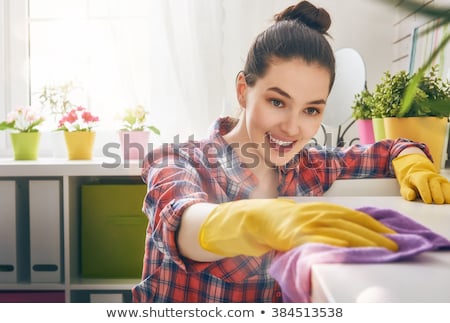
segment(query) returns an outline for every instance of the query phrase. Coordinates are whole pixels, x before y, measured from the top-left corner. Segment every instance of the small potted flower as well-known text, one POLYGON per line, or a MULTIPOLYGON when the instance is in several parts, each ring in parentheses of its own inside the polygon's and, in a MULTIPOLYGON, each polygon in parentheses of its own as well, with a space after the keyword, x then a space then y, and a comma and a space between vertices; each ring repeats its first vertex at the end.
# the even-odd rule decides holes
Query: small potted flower
POLYGON ((365 89, 356 95, 352 107, 352 117, 356 120, 358 128, 359 135, 359 139, 361 144, 371 144, 375 142, 374 133, 372 122, 373 96, 367 89, 365 89))
POLYGON ((0 130, 13 130, 10 134, 11 141, 14 151, 14 156, 15 160, 36 160, 38 156, 39 145, 40 141, 40 133, 38 128, 44 121, 44 117, 35 108, 24 106, 18 106, 8 113, 6 120, 0 123, 0 130))
POLYGON ((72 109, 65 113, 59 121, 57 130, 64 131, 64 136, 69 160, 87 160, 92 159, 92 153, 95 140, 95 133, 93 129, 97 124, 99 120, 99 117, 94 115, 84 107, 80 106, 72 109))
POLYGON ((121 122, 121 128, 119 134, 123 157, 128 160, 143 159, 148 147, 150 132, 159 135, 160 133, 159 129, 154 126, 149 124, 149 112, 141 105, 137 105, 137 106, 126 109, 120 118, 121 122))

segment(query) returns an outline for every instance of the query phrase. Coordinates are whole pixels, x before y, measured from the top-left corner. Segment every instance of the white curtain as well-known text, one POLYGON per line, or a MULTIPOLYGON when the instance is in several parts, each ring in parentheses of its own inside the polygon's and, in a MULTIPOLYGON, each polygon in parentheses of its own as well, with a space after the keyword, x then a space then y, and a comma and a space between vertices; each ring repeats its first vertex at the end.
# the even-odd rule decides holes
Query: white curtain
POLYGON ((223 59, 223 22, 224 18, 222 0, 152 0, 150 11, 157 13, 152 18, 150 28, 150 60, 148 74, 150 75, 149 100, 146 104, 151 108, 152 114, 158 122, 162 132, 160 139, 166 142, 173 140, 178 134, 181 140, 185 140, 191 135, 198 139, 207 135, 208 128, 221 112, 224 99, 224 79, 222 73, 223 59))
POLYGON ((104 124, 96 142, 96 151, 99 152, 105 143, 118 140, 113 131, 119 127, 116 115, 128 107, 140 104, 149 109, 152 123, 161 130, 161 136, 151 136, 154 142, 172 142, 177 135, 182 142, 192 135, 198 139, 207 136, 209 127, 218 116, 234 114, 238 111, 234 88, 234 83, 237 72, 242 69, 247 51, 255 36, 269 24, 276 7, 285 7, 287 0, 87 0, 83 1, 66 0, 29 0, 33 14, 31 29, 31 63, 32 93, 39 93, 39 89, 50 80, 56 83, 71 80, 78 81, 86 91, 77 92, 73 102, 87 106, 99 115, 104 124))

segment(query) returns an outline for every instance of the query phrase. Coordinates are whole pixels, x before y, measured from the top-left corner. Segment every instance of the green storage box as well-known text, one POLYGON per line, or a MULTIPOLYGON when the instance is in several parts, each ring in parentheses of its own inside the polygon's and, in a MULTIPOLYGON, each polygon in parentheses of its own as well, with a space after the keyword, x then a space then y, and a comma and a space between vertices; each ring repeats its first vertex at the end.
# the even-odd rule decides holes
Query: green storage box
POLYGON ((81 190, 81 268, 82 276, 86 278, 141 278, 145 241, 145 236, 148 220, 141 210, 147 187, 143 184, 116 184, 110 185, 97 184, 93 185, 82 185, 81 190))

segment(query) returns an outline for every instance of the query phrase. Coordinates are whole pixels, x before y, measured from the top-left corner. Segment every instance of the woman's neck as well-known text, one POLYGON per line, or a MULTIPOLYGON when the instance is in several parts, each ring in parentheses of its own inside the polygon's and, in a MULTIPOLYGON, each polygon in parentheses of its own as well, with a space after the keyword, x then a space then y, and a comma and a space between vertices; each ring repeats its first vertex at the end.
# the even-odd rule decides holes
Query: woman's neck
POLYGON ((250 139, 245 128, 245 124, 241 118, 237 125, 228 133, 223 136, 224 140, 230 145, 232 146, 235 152, 239 157, 240 161, 248 166, 249 168, 258 179, 258 183, 254 190, 249 197, 253 198, 273 198, 278 197, 278 193, 277 189, 278 185, 278 173, 276 168, 266 162, 263 157, 251 148, 249 144, 253 144, 250 139), (255 156, 258 156, 258 160, 255 160, 255 156), (247 147, 244 151, 243 147, 247 147))

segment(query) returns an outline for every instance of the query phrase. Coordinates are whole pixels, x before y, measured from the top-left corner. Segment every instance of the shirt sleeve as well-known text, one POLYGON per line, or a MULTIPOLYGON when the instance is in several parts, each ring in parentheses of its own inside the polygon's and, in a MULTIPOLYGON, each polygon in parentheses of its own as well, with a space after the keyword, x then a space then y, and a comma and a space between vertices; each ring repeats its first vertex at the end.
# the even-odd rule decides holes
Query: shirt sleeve
POLYGON ((429 151, 425 144, 415 142, 405 139, 400 138, 398 139, 385 139, 370 145, 354 145, 345 148, 323 149, 309 149, 302 157, 301 165, 304 165, 304 170, 301 175, 301 179, 299 185, 299 189, 308 192, 314 192, 318 193, 327 191, 334 181, 338 179, 375 178, 390 177, 394 177, 395 175, 392 165, 392 160, 396 158, 403 150, 409 147, 417 147, 423 151, 431 159, 429 151))
POLYGON ((206 193, 202 191, 201 180, 197 170, 189 161, 169 154, 164 156, 163 155, 153 158, 151 162, 145 162, 142 173, 143 179, 147 185, 147 193, 144 202, 143 210, 149 219, 148 234, 151 234, 154 245, 160 252, 165 254, 170 257, 173 261, 183 268, 185 267, 184 262, 182 261, 177 248, 176 237, 182 215, 186 208, 196 203, 206 202, 208 198, 206 193))
POLYGON ((336 155, 343 161, 338 178, 341 179, 356 178, 379 177, 395 177, 394 170, 392 164, 392 160, 396 158, 404 149, 411 147, 416 147, 420 149, 431 159, 431 156, 427 147, 425 144, 415 142, 401 138, 393 140, 389 139, 382 140, 372 145, 357 145, 344 150, 336 155))

